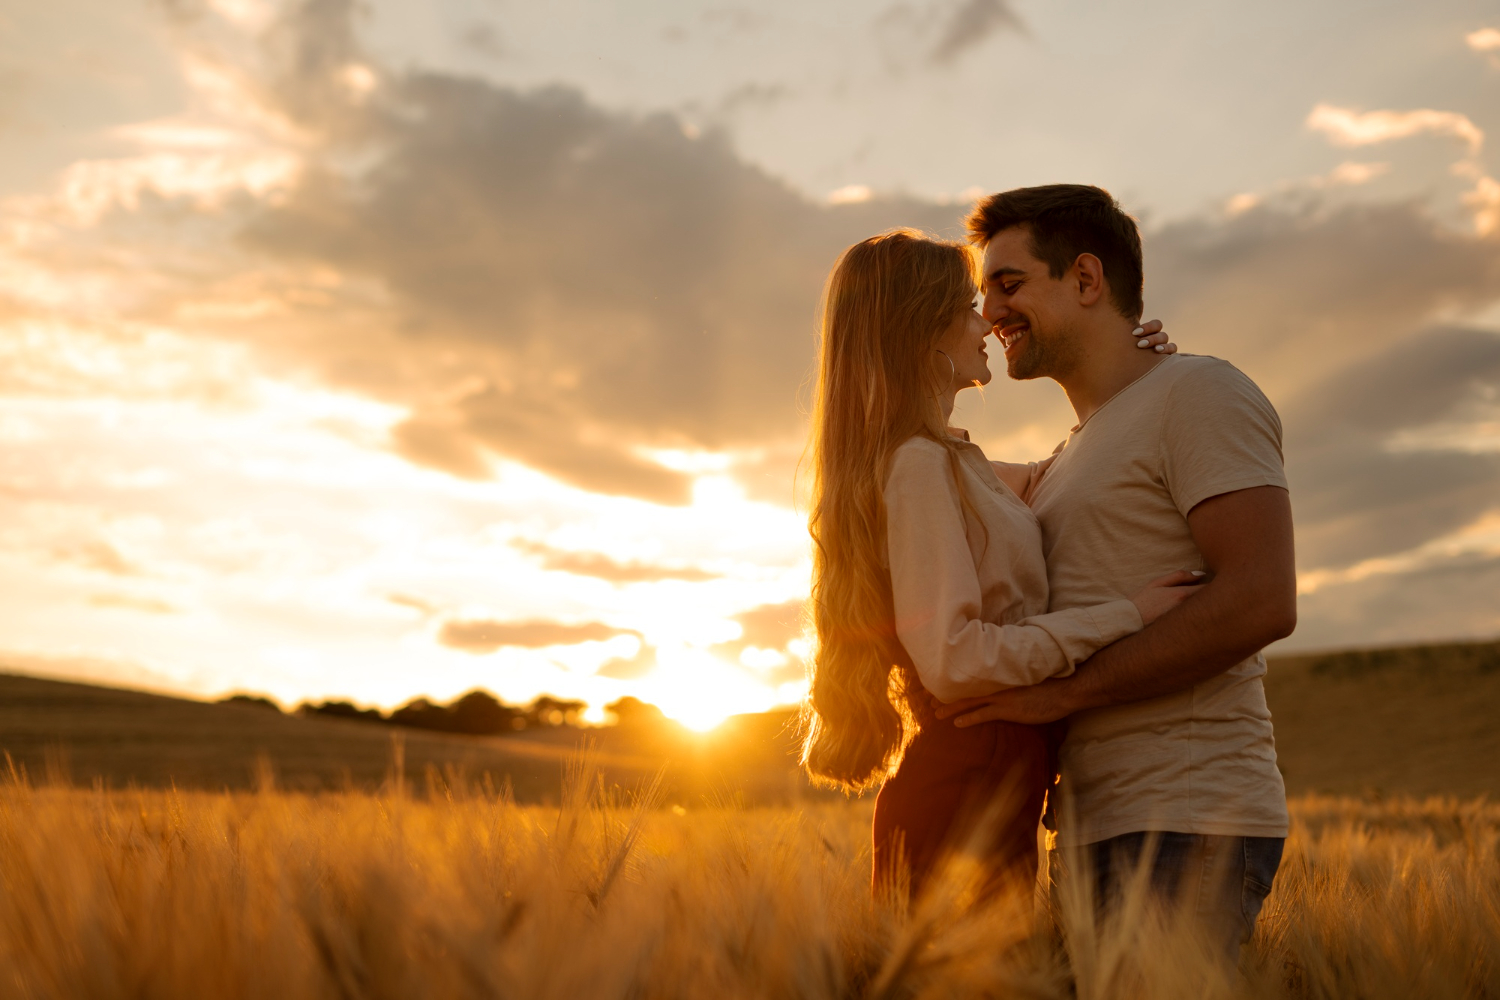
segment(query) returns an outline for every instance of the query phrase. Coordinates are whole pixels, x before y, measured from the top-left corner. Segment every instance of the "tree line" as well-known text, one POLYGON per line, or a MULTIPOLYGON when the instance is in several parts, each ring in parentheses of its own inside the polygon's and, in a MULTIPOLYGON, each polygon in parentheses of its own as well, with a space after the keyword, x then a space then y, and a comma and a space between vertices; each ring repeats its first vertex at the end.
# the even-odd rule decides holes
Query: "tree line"
MULTIPOLYGON (((442 732, 475 735, 499 735, 526 730, 581 726, 587 702, 542 695, 525 705, 513 705, 503 702, 487 691, 475 689, 446 704, 438 704, 426 698, 417 698, 387 714, 375 708, 363 709, 343 699, 301 703, 294 711, 301 716, 342 719, 442 732)), ((664 717, 656 707, 627 695, 605 707, 617 723, 630 725, 660 721, 664 717)), ((270 699, 253 695, 237 694, 222 700, 227 703, 251 705, 281 711, 280 706, 270 699)))

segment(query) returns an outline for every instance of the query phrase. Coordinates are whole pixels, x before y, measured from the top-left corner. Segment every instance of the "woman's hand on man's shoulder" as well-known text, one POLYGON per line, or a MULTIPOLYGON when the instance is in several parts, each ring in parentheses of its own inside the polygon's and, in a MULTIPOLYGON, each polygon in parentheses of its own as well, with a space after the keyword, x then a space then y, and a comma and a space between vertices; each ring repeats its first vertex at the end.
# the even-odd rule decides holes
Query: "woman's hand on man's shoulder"
POLYGON ((1144 350, 1148 350, 1165 355, 1177 353, 1177 345, 1170 342, 1169 335, 1163 331, 1163 323, 1155 318, 1144 322, 1132 331, 1131 336, 1137 338, 1137 348, 1144 350))

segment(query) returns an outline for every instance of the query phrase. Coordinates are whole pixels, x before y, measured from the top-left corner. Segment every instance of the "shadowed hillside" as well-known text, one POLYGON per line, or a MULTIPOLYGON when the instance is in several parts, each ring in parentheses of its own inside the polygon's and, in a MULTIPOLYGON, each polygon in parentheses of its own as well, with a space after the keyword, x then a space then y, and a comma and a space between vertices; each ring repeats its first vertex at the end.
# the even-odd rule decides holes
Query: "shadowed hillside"
POLYGON ((1455 794, 1500 796, 1500 641, 1360 650, 1272 658, 1266 685, 1276 729, 1278 754, 1289 792, 1455 794))
POLYGON ((399 744, 406 783, 420 788, 428 780, 510 783, 519 802, 556 801, 565 762, 586 744, 594 748, 608 781, 629 789, 649 781, 665 763, 668 801, 733 800, 782 803, 811 793, 792 760, 791 712, 733 717, 710 734, 697 734, 650 713, 621 725, 591 729, 558 726, 501 736, 464 736, 313 714, 286 715, 268 702, 246 699, 215 703, 0 673, 0 747, 33 778, 63 778, 85 786, 99 779, 109 785, 249 788, 261 781, 267 763, 277 784, 290 789, 372 788, 392 778, 395 750, 399 744))

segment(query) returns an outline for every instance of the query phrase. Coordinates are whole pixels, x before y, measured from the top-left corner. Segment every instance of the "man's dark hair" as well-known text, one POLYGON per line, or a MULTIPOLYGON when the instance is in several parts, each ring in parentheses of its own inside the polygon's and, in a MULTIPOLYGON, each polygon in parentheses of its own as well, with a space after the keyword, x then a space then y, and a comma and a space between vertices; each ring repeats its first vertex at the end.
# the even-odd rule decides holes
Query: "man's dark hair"
POLYGON ((1018 226, 1029 227, 1032 255, 1047 264, 1051 278, 1061 278, 1083 252, 1093 254, 1101 261, 1114 307, 1127 319, 1138 321, 1143 312, 1143 260, 1140 236, 1135 221, 1123 211, 1108 192, 1091 185, 1057 184, 1010 190, 989 196, 978 203, 966 221, 970 241, 983 248, 1000 232, 1018 226))

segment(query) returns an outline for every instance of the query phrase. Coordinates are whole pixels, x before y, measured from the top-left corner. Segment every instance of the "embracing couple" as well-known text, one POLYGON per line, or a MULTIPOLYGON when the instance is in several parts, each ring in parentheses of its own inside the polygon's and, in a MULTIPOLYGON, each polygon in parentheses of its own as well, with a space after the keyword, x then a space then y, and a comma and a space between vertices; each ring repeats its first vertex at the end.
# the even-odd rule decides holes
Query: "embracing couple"
MULTIPOLYGON (((1233 955, 1249 937, 1280 862, 1288 818, 1264 691, 1262 647, 1289 634, 1296 623, 1292 527, 1277 413, 1252 381, 1224 360, 1177 354, 1156 322, 1142 326, 1143 266, 1139 230, 1107 192, 1086 185, 1051 185, 999 193, 980 202, 967 221, 971 247, 902 229, 873 237, 845 250, 826 285, 815 415, 812 612, 817 635, 804 761, 814 775, 853 790, 881 784, 873 822, 876 887, 919 892, 974 813, 1000 798, 1008 804, 983 853, 990 884, 1035 881, 1038 822, 1051 789, 1061 846, 1085 860, 1094 898, 1106 906, 1138 865, 1157 897, 1183 905, 1233 955), (949 421, 957 391, 991 381, 985 341, 992 332, 1001 341, 1010 378, 1054 378, 1065 390, 1078 422, 1050 459, 1025 465, 992 462, 949 421)), ((1052 850, 1052 881, 1067 876, 1052 850)))

